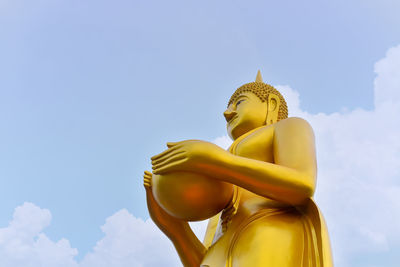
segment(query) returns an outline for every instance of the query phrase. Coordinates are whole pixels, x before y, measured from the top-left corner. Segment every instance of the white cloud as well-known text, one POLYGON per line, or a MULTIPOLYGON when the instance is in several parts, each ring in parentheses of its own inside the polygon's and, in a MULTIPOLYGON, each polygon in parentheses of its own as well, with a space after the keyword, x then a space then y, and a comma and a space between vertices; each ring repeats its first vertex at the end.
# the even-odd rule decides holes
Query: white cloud
MULTIPOLYGON (((300 109, 299 94, 288 86, 276 86, 286 98, 289 106, 290 115, 302 117, 310 122, 315 131, 318 157, 319 177, 316 198, 325 215, 328 224, 336 266, 366 266, 364 262, 355 260, 366 258, 371 253, 386 266, 395 266, 400 260, 396 252, 400 247, 400 168, 400 70, 400 45, 388 50, 386 57, 375 64, 375 71, 377 75, 375 82, 375 106, 373 110, 356 109, 352 111, 329 114, 310 114, 300 109)), ((42 231, 51 223, 51 215, 49 211, 38 207, 30 203, 25 203, 15 210, 13 218, 8 227, 0 228, 0 258, 2 267, 87 267, 164 266, 180 266, 179 260, 170 241, 164 236, 150 220, 145 221, 135 217, 126 210, 122 210, 109 217, 101 228, 105 235, 79 263, 73 259, 78 253, 65 238, 55 242, 50 240, 42 231)), ((227 135, 213 141, 218 145, 227 149, 231 142, 227 135)), ((198 236, 204 235, 206 222, 192 224, 198 236)), ((370 266, 378 264, 370 262, 370 266)))
POLYGON ((77 267, 76 262, 72 259, 78 253, 76 249, 72 248, 67 240, 62 239, 57 242, 52 241, 41 231, 49 225, 51 220, 51 215, 49 211, 38 207, 31 203, 24 203, 23 205, 16 208, 12 219, 8 226, 0 229, 0 261, 2 267, 53 267, 57 266, 68 267, 77 267))
POLYGON ((375 82, 375 106, 373 110, 356 109, 352 111, 329 114, 310 114, 300 109, 296 93, 288 87, 279 87, 283 94, 288 97, 289 111, 294 111, 290 116, 299 116, 308 120, 314 128, 317 144, 319 177, 316 198, 326 217, 330 232, 336 264, 340 266, 364 266, 351 259, 365 257, 371 252, 380 254, 376 257, 393 257, 394 251, 400 247, 400 184, 400 119, 398 115, 400 111, 400 45, 388 50, 386 57, 375 64, 375 71, 377 75, 375 82))
POLYGON ((51 214, 49 210, 40 208, 31 203, 25 203, 15 209, 13 218, 8 227, 0 228, 0 267, 7 267, 111 267, 123 267, 180 266, 180 261, 171 243, 158 229, 150 219, 145 221, 140 218, 136 218, 125 209, 119 211, 106 219, 106 223, 101 228, 105 236, 98 241, 93 250, 84 257, 82 261, 78 263, 74 258, 78 253, 77 249, 71 248, 67 239, 62 239, 57 242, 51 240, 42 232, 51 223, 51 214))
MULTIPOLYGON (((288 104, 290 116, 296 116, 304 118, 309 121, 315 131, 318 161, 318 187, 316 193, 316 199, 326 217, 332 243, 336 266, 364 266, 365 262, 359 262, 355 259, 366 258, 369 253, 376 253, 375 257, 385 259, 385 266, 395 266, 395 262, 400 262, 400 257, 394 252, 400 248, 400 97, 400 45, 388 50, 386 56, 375 64, 375 71, 377 75, 374 83, 375 105, 373 110, 356 109, 351 111, 328 114, 311 114, 301 110, 299 94, 288 86, 275 86, 283 94, 288 104), (392 257, 389 261, 385 257, 392 257), (393 265, 386 264, 393 261, 393 265)), ((226 136, 215 139, 214 143, 221 143, 229 138, 226 136)))
POLYGON ((339 266, 354 266, 355 262, 349 262, 350 257, 366 255, 370 252, 381 253, 381 257, 388 255, 400 247, 400 192, 400 119, 398 115, 400 111, 400 46, 389 49, 385 58, 379 61, 375 66, 377 76, 375 80, 375 109, 370 111, 359 109, 347 113, 321 114, 316 115, 304 114, 305 118, 313 125, 316 135, 318 154, 319 178, 319 187, 317 191, 317 198, 325 213, 330 230, 334 253, 339 266))
POLYGON ((400 45, 387 50, 386 57, 382 59, 375 64, 375 71, 378 75, 374 82, 374 103, 377 108, 381 108, 388 103, 396 104, 397 108, 400 103, 400 77, 399 73, 400 67, 400 45))
POLYGON ((126 210, 124 208, 105 220, 107 221, 101 228, 105 235, 95 246, 92 252, 88 253, 84 258, 80 264, 81 267, 107 267, 111 266, 115 267, 150 266, 180 266, 178 257, 171 243, 157 228, 150 219, 144 221, 140 218, 136 218, 126 210))
POLYGON ((299 93, 291 88, 290 86, 286 85, 278 85, 274 87, 283 95, 288 106, 289 114, 292 117, 303 117, 304 113, 300 108, 300 100, 299 93))

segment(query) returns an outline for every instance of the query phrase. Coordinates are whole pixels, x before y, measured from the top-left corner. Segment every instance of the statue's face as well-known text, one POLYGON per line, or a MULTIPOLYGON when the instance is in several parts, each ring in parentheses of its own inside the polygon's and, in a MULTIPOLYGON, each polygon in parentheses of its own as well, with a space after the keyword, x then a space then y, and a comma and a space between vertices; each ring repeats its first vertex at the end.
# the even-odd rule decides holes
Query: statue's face
POLYGON ((267 114, 268 106, 267 102, 263 102, 254 94, 250 92, 246 92, 241 94, 237 98, 227 109, 224 113, 224 115, 227 121, 227 130, 232 139, 236 139, 249 131, 266 124, 266 118, 267 114))

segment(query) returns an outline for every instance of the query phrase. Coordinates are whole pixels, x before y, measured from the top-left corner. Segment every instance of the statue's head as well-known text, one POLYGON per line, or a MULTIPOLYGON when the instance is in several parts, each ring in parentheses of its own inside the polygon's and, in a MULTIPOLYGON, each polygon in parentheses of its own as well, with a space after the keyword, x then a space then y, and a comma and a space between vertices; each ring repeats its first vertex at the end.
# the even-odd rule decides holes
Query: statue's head
POLYGON ((227 121, 227 126, 228 134, 234 139, 235 139, 249 131, 258 127, 271 124, 288 117, 288 111, 286 102, 281 94, 273 86, 263 83, 260 72, 259 71, 255 82, 245 84, 238 88, 231 97, 228 103, 228 107, 224 114, 227 121))

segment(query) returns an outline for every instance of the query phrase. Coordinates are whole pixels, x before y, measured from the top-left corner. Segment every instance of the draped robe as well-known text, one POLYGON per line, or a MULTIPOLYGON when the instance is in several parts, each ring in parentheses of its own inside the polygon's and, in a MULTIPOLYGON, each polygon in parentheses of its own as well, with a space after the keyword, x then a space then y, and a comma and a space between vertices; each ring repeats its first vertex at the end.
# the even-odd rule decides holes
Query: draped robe
MULTIPOLYGON (((235 186, 233 199, 230 204, 221 212, 210 219, 204 240, 204 244, 208 250, 201 264, 202 267, 328 267, 333 266, 328 235, 325 223, 321 213, 312 198, 308 199, 302 206, 293 206, 255 194, 245 189, 235 186)), ((259 153, 260 149, 271 150, 273 144, 260 142, 260 140, 267 140, 261 126, 241 136, 232 144, 229 150, 232 154, 259 160, 265 160, 265 156, 259 153), (248 149, 249 145, 254 147, 255 142, 259 147, 257 151, 248 149)))

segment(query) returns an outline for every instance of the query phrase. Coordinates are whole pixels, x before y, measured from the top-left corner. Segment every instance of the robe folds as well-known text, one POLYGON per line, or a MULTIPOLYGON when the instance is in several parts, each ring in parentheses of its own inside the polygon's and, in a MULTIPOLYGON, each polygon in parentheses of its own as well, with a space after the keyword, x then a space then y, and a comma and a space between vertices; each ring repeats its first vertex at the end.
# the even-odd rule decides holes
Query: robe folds
MULTIPOLYGON (((282 204, 272 200, 263 206, 253 200, 261 197, 242 188, 235 186, 233 200, 222 212, 210 218, 203 244, 208 250, 201 264, 202 267, 329 267, 333 266, 327 229, 322 214, 312 198, 308 199, 302 206, 293 206, 282 204)), ((231 146, 229 150, 232 154, 240 155, 236 149, 237 145, 249 134, 245 134, 236 140, 231 146)))

